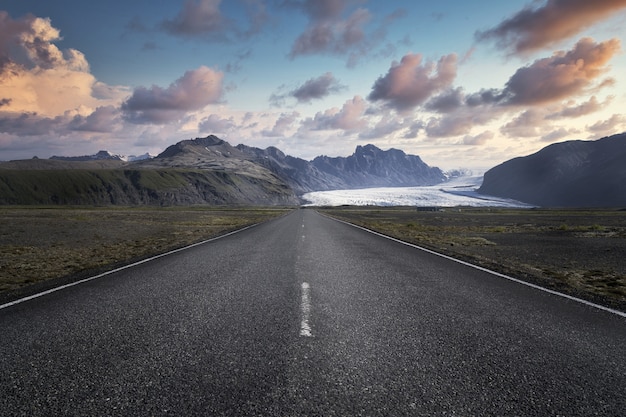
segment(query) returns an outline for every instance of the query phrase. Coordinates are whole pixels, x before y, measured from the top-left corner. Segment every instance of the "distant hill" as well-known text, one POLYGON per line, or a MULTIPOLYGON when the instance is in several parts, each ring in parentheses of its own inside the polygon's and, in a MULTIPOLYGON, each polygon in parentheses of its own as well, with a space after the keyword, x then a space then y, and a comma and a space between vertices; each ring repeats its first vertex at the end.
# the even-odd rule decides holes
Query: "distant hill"
POLYGON ((102 150, 93 155, 77 156, 53 156, 50 158, 51 160, 74 161, 84 161, 105 160, 116 160, 120 161, 123 159, 118 155, 111 155, 108 151, 102 150))
POLYGON ((626 133, 591 141, 576 140, 553 144, 532 155, 512 159, 497 166, 486 172, 481 186, 478 192, 483 194, 515 199, 528 203, 548 207, 626 207, 626 133))

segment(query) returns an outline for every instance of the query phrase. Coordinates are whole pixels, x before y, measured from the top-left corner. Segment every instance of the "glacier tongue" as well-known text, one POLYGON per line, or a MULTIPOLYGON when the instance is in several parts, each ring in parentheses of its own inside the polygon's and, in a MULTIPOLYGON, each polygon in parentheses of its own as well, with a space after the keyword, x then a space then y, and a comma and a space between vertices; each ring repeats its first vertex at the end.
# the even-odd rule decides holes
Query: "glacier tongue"
POLYGON ((451 207, 460 206, 485 207, 516 207, 529 208, 533 206, 517 201, 478 194, 476 190, 482 182, 482 176, 476 177, 461 177, 448 182, 433 186, 409 187, 395 187, 373 188, 346 190, 319 191, 306 193, 301 197, 311 206, 330 206, 349 205, 364 206, 368 205, 379 206, 451 207))

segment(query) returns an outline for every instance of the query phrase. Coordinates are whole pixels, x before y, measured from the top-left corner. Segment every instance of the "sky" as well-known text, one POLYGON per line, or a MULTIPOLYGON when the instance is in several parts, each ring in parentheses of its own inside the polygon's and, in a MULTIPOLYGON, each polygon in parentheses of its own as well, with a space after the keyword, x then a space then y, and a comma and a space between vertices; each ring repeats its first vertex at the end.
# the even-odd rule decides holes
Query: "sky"
POLYGON ((234 145, 241 143, 261 148, 275 146, 287 154, 309 160, 319 155, 349 156, 358 145, 373 144, 383 149, 396 148, 421 157, 427 164, 445 169, 486 169, 517 156, 528 155, 552 143, 575 139, 593 140, 626 131, 626 0, 437 0, 198 0, 176 1, 133 0, 97 2, 78 0, 0 0, 0 160, 87 155, 103 150, 122 155, 157 154, 178 141, 214 134, 234 145))

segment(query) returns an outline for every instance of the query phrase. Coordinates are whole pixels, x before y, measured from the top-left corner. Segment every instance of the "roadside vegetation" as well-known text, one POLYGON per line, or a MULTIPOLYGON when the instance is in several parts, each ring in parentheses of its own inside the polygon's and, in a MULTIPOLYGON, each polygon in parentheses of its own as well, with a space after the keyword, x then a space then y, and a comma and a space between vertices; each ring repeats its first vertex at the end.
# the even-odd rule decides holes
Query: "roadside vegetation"
POLYGON ((34 207, 0 206, 0 299, 10 297, 11 293, 21 293, 25 287, 44 286, 51 280, 65 279, 70 280, 85 274, 98 272, 119 265, 194 243, 282 215, 291 209, 275 208, 175 207, 167 208, 136 207, 130 208, 115 207, 93 208, 57 206, 51 207, 34 207))
POLYGON ((477 208, 449 208, 420 211, 411 207, 345 207, 319 208, 320 212, 379 232, 418 245, 530 282, 626 311, 626 211, 618 210, 499 209, 477 208))

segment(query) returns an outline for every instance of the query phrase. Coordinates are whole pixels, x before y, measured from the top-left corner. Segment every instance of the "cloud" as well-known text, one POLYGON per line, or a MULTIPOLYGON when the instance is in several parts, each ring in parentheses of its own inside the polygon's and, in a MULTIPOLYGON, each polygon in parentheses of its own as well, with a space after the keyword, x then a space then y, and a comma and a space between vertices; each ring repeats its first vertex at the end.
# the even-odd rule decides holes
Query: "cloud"
POLYGON ((296 121, 300 114, 296 111, 289 113, 282 113, 276 121, 272 129, 270 130, 264 130, 261 132, 262 136, 269 137, 281 137, 285 136, 287 132, 296 121))
POLYGON ((290 93, 290 95, 297 99, 298 102, 303 103, 307 103, 314 99, 320 99, 325 97, 334 92, 338 92, 345 88, 341 85, 338 82, 330 72, 328 72, 319 77, 310 79, 301 86, 290 93))
POLYGON ((535 106, 559 101, 571 97, 595 91, 613 84, 611 79, 602 80, 598 85, 593 85, 594 81, 608 70, 607 63, 616 54, 620 51, 620 40, 614 39, 598 43, 589 38, 583 38, 569 51, 560 51, 547 58, 539 59, 527 66, 519 69, 511 76, 502 90, 492 89, 473 94, 467 97, 466 103, 471 106, 486 104, 515 105, 535 106))
POLYGON ((436 93, 450 87, 456 76, 457 66, 457 54, 444 55, 437 63, 428 62, 422 65, 422 56, 418 54, 407 54, 401 59, 400 63, 394 62, 386 75, 380 77, 373 86, 368 98, 372 101, 384 101, 389 106, 401 112, 411 110, 423 103, 436 93))
POLYGON ((474 136, 466 135, 463 139, 463 144, 470 146, 481 146, 486 144, 490 140, 494 138, 494 133, 490 131, 486 131, 474 136))
POLYGON ((366 37, 364 26, 371 18, 370 12, 365 9, 357 9, 345 20, 338 19, 334 16, 327 17, 323 17, 318 20, 314 17, 313 21, 307 28, 295 41, 290 52, 289 56, 293 58, 300 55, 306 55, 322 53, 343 54, 352 49, 362 44, 366 37))
POLYGON ((212 114, 205 118, 199 123, 198 128, 200 132, 217 133, 222 133, 227 132, 236 128, 237 126, 235 122, 233 117, 225 118, 220 117, 219 115, 212 114))
POLYGON ((464 103, 464 98, 463 89, 459 87, 460 88, 448 89, 439 95, 434 97, 424 105, 425 109, 441 113, 448 113, 461 107, 464 103))
POLYGON ((54 44, 62 39, 59 30, 53 27, 50 20, 30 15, 14 20, 5 12, 0 11, 0 91, 2 91, 2 110, 19 114, 26 113, 35 113, 47 117, 53 117, 61 115, 68 111, 78 112, 83 115, 89 115, 96 107, 118 104, 127 93, 123 88, 109 86, 98 82, 90 72, 89 65, 84 55, 80 51, 73 49, 61 50, 54 44))
POLYGON ((270 98, 271 105, 279 106, 283 105, 286 98, 291 97, 295 98, 298 103, 309 103, 313 100, 317 99, 321 99, 328 96, 332 93, 340 92, 346 88, 345 86, 341 85, 332 73, 328 72, 320 76, 307 80, 304 84, 285 94, 274 93, 270 98))
POLYGON ((596 112, 600 110, 604 107, 609 104, 613 97, 609 97, 604 103, 600 103, 597 99, 596 96, 592 96, 589 100, 578 105, 573 105, 573 103, 569 103, 569 105, 556 112, 545 117, 548 119, 575 118, 587 115, 596 112))
POLYGON ((178 120, 188 112, 199 110, 210 104, 219 102, 223 93, 223 73, 203 66, 194 70, 188 71, 180 78, 173 83, 167 88, 162 88, 158 86, 136 88, 131 96, 121 105, 127 119, 134 123, 146 123, 163 124, 178 120))
POLYGON ((472 114, 458 114, 456 115, 451 115, 441 118, 431 118, 424 128, 429 138, 438 138, 458 136, 460 135, 467 134, 476 123, 472 114))
POLYGON ((387 137, 398 131, 405 129, 407 125, 405 120, 396 116, 390 114, 386 114, 371 128, 365 129, 359 134, 359 138, 364 139, 375 139, 387 137))
POLYGON ((87 116, 76 115, 69 124, 69 128, 72 130, 79 131, 109 133, 115 131, 120 124, 121 118, 120 110, 113 106, 104 106, 102 107, 98 107, 94 112, 87 116))
POLYGON ((233 23, 220 13, 219 6, 222 0, 188 0, 183 3, 183 8, 175 18, 164 20, 161 24, 161 28, 172 35, 185 37, 208 36, 220 39, 224 39, 224 33, 233 23))
POLYGON ((500 132, 505 135, 516 138, 523 137, 533 137, 540 136, 545 128, 546 122, 544 109, 532 109, 532 108, 519 114, 512 120, 500 128, 500 132))
POLYGON ((603 121, 599 121, 591 126, 587 126, 587 130, 593 134, 597 137, 598 135, 603 136, 612 134, 623 131, 626 125, 626 117, 621 114, 614 114, 608 119, 603 121))
POLYGON ((302 11, 309 19, 309 23, 303 32, 296 38, 288 55, 292 59, 299 56, 319 54, 326 54, 347 56, 347 67, 354 67, 362 57, 372 52, 386 37, 387 29, 395 21, 406 16, 407 12, 402 9, 396 10, 387 15, 380 18, 376 26, 368 30, 369 26, 375 18, 368 9, 352 7, 362 1, 348 0, 305 0, 303 1, 286 1, 285 4, 294 6, 302 11))
POLYGON ((359 96, 355 96, 345 102, 341 109, 335 108, 328 109, 323 112, 318 112, 314 117, 306 119, 303 123, 303 127, 308 130, 334 130, 338 129, 348 131, 353 131, 361 129, 367 125, 367 121, 362 117, 365 113, 367 104, 363 98, 359 96))
POLYGON ((3 113, 0 113, 0 132, 8 134, 15 134, 21 136, 36 136, 49 134, 53 134, 61 124, 65 121, 63 117, 59 116, 52 118, 39 115, 35 113, 3 113))
MULTIPOLYGON (((53 27, 49 18, 41 18, 30 15, 14 22, 6 12, 0 12, 0 20, 3 24, 1 39, 2 43, 14 41, 25 54, 26 61, 17 63, 23 64, 28 68, 37 67, 41 69, 52 69, 65 68, 65 69, 85 72, 89 71, 89 66, 82 53, 74 49, 70 49, 63 51, 59 50, 53 42, 61 40, 59 30, 53 27)), ((6 44, 0 49, 4 56, 11 46, 6 44)))
POLYGON ((526 53, 550 46, 558 42, 569 38, 618 11, 626 7, 626 0, 547 0, 539 7, 533 8, 529 6, 520 11, 494 28, 476 33, 475 38, 480 41, 495 40, 498 48, 511 50, 516 53, 526 53))
MULTIPOLYGON (((235 37, 242 39, 248 38, 260 32, 263 27, 270 20, 263 0, 241 0, 247 19, 247 28, 240 27, 235 20, 223 14, 220 8, 221 0, 186 0, 178 14, 173 19, 165 19, 160 23, 159 28, 169 34, 175 36, 189 38, 200 38, 213 41, 231 41, 235 37)), ((143 25, 138 25, 136 20, 132 20, 130 28, 138 26, 139 30, 143 29, 143 25)))
POLYGON ((566 129, 562 127, 547 134, 544 135, 539 139, 543 142, 554 142, 568 137, 579 133, 579 131, 575 129, 566 129))
POLYGON ((565 53, 561 52, 555 54, 551 57, 538 60, 531 65, 520 69, 510 78, 506 85, 504 92, 509 103, 527 105, 546 103, 583 93, 585 88, 589 87, 592 81, 606 71, 605 65, 620 49, 620 40, 614 39, 600 43, 596 43, 590 38, 582 38, 572 50, 565 53))

